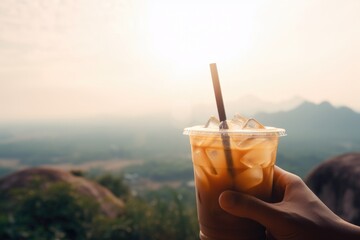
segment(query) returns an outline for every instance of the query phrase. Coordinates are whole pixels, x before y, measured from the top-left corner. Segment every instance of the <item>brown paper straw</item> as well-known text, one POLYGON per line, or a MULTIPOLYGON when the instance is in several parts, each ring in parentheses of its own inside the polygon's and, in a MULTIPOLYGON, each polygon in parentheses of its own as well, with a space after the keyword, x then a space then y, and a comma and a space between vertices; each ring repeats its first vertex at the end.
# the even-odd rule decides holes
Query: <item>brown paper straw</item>
POLYGON ((224 105, 222 95, 217 68, 216 63, 211 63, 210 66, 211 73, 215 95, 218 113, 220 122, 225 121, 226 119, 226 117, 224 105))
MULTIPOLYGON (((222 125, 222 129, 228 129, 228 127, 226 124, 226 117, 222 94, 216 64, 217 63, 211 63, 210 67, 212 78, 216 101, 219 117, 219 119, 222 125)), ((230 176, 234 177, 233 166, 233 162, 231 153, 230 142, 230 138, 228 134, 222 132, 221 136, 222 142, 224 149, 226 161, 228 169, 230 176)))

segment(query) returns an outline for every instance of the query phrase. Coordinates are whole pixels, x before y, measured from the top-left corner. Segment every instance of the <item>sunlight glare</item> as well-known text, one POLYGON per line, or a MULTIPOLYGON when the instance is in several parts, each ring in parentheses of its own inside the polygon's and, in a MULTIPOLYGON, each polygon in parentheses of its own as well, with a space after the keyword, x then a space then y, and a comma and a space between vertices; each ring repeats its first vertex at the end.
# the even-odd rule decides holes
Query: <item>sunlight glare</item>
POLYGON ((242 55, 251 48, 252 29, 251 24, 251 17, 252 11, 240 11, 229 4, 188 4, 182 4, 168 3, 160 1, 155 1, 149 4, 147 18, 149 47, 152 57, 158 61, 162 62, 166 62, 172 66, 173 70, 183 71, 184 70, 194 72, 200 63, 201 64, 222 61, 231 61, 241 58, 242 55))

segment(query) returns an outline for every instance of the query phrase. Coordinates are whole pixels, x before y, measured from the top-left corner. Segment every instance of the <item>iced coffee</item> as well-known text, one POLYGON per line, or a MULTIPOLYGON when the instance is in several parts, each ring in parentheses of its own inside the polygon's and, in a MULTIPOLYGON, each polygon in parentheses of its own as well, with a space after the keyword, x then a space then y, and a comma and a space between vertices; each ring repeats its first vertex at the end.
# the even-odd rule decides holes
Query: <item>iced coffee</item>
POLYGON ((263 226, 251 220, 243 218, 236 217, 222 210, 219 204, 218 200, 221 193, 226 190, 233 190, 252 195, 264 200, 268 200, 271 196, 273 177, 273 169, 275 162, 279 137, 285 135, 285 130, 271 127, 265 127, 254 119, 249 119, 239 116, 235 116, 234 119, 226 121, 227 129, 222 129, 221 124, 216 118, 212 117, 205 126, 197 126, 185 129, 184 134, 189 135, 191 147, 196 191, 198 217, 200 228, 200 238, 203 240, 207 239, 216 240, 226 240, 239 239, 254 240, 265 239, 265 232, 263 226))

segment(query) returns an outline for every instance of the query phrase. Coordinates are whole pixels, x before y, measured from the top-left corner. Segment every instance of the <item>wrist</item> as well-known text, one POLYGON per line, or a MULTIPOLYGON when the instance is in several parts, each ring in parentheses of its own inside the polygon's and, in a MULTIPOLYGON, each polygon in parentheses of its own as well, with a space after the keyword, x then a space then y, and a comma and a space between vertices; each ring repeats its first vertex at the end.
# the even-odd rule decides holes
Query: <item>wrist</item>
POLYGON ((352 240, 356 240, 360 239, 360 227, 358 226, 347 222, 342 219, 339 219, 336 224, 336 225, 333 229, 334 231, 329 230, 331 229, 325 229, 325 232, 326 230, 328 235, 329 235, 327 239, 331 240, 332 239, 336 240, 341 239, 352 240))

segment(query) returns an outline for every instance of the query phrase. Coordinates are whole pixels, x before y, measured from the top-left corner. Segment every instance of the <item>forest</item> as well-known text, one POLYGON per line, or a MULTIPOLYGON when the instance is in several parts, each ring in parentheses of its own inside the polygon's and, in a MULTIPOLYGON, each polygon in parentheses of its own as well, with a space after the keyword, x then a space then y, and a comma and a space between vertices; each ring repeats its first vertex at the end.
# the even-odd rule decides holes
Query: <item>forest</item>
POLYGON ((133 195, 131 189, 126 183, 123 176, 116 176, 108 174, 95 177, 91 177, 81 172, 73 172, 78 176, 94 181, 109 189, 114 195, 125 202, 125 208, 123 212, 115 217, 104 216, 99 209, 99 205, 93 199, 80 194, 69 184, 59 182, 42 189, 39 182, 34 182, 32 186, 25 188, 16 188, 8 192, 1 192, 0 205, 0 239, 8 240, 22 239, 30 240, 55 239, 64 240, 68 239, 77 240, 96 240, 101 239, 106 240, 125 239, 130 240, 161 239, 198 239, 198 230, 194 194, 193 189, 181 187, 174 189, 165 186, 155 191, 145 191, 140 194, 133 195))

